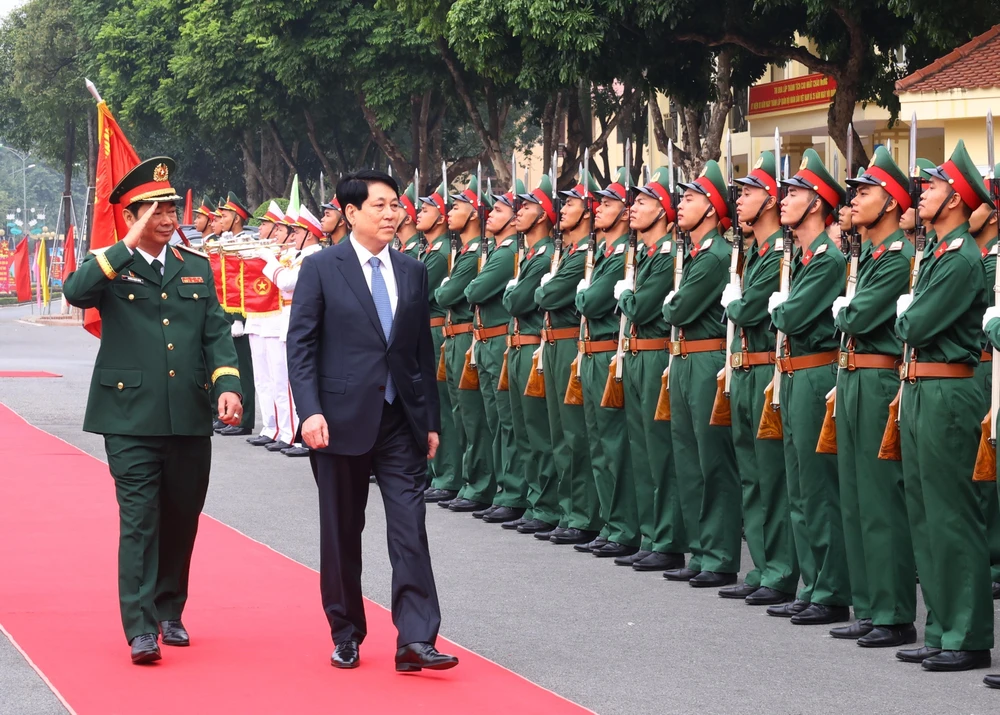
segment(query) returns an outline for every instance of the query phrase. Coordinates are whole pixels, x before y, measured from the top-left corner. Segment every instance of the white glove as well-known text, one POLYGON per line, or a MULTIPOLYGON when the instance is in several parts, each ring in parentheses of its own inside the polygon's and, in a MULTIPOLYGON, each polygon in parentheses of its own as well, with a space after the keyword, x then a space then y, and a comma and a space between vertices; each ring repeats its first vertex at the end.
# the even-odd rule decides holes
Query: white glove
POLYGON ((244 323, 240 320, 236 320, 231 327, 231 334, 233 338, 237 338, 244 335, 244 323))
POLYGON ((675 295, 675 291, 671 290, 666 296, 664 300, 663 305, 665 306, 670 303, 675 295))
POLYGON ((516 277, 507 282, 507 289, 513 288, 517 283, 517 279, 516 277))
POLYGON ((590 287, 590 280, 586 278, 582 278, 579 282, 577 286, 576 293, 578 294, 584 291, 590 287))
POLYGON ((634 279, 628 278, 617 282, 614 288, 614 296, 615 300, 619 300, 622 294, 626 291, 634 291, 634 279))
POLYGON ((983 318, 982 325, 985 332, 988 323, 992 320, 996 318, 1000 318, 1000 306, 988 307, 983 318))
POLYGON ((787 292, 778 291, 772 294, 769 299, 767 311, 771 315, 776 308, 787 300, 788 296, 787 292))
POLYGON ((264 260, 267 265, 280 263, 278 259, 272 251, 268 250, 261 250, 255 252, 255 257, 260 258, 264 260))
POLYGON ((540 286, 543 286, 552 279, 554 275, 551 271, 542 276, 540 283, 540 286))
POLYGON ((450 282, 450 276, 445 276, 447 277, 444 277, 439 285, 439 287, 445 285, 449 280, 450 282))
POLYGON ((903 293, 897 300, 896 313, 897 317, 901 316, 903 312, 905 312, 913 301, 913 296, 907 293, 903 293))
POLYGON ((836 320, 840 312, 849 305, 851 299, 845 296, 839 296, 834 301, 832 305, 832 313, 834 320, 836 320))
POLYGON ((729 283, 725 287, 721 296, 720 302, 724 309, 728 308, 729 304, 742 298, 742 291, 740 286, 729 283))

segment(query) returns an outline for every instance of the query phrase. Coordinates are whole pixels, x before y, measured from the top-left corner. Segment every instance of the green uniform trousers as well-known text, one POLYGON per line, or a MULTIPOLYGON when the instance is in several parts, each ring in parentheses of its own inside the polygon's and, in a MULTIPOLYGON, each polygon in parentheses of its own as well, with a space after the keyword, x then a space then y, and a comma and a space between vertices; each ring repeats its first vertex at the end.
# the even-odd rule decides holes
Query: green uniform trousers
POLYGON ((557 427, 561 432, 561 439, 553 441, 553 451, 558 478, 559 525, 564 528, 574 528, 586 531, 599 531, 602 526, 590 454, 584 409, 582 405, 568 405, 564 402, 571 364, 578 354, 576 340, 559 340, 545 346, 543 363, 550 428, 555 435, 557 427))
MULTIPOLYGON (((980 500, 986 522, 991 566, 991 577, 993 582, 1000 582, 1000 498, 998 498, 998 489, 1000 489, 1000 482, 979 482, 975 484, 980 494, 980 500)), ((976 369, 974 379, 982 385, 983 391, 988 409, 991 398, 992 374, 992 361, 979 363, 976 369)))
POLYGON ((143 634, 158 634, 160 621, 180 619, 187 599, 190 564, 200 515, 207 492, 211 462, 211 437, 186 436, 143 437, 105 434, 105 447, 119 505, 120 527, 118 570, 120 611, 127 641, 143 634))
POLYGON ((522 458, 520 465, 524 479, 520 487, 529 505, 523 519, 537 519, 553 525, 559 522, 557 491, 557 478, 553 459, 548 414, 545 400, 541 398, 525 397, 524 393, 531 370, 532 354, 536 346, 526 346, 519 349, 511 347, 508 354, 508 381, 516 448, 522 458))
MULTIPOLYGON (((445 381, 437 381, 440 408, 441 430, 439 437, 439 446, 435 456, 430 462, 429 471, 432 488, 443 489, 457 492, 464 484, 462 465, 461 439, 464 439, 464 434, 457 424, 449 383, 445 381)), ((446 342, 440 327, 433 327, 431 330, 434 343, 435 355, 440 356, 441 346, 446 342)))
POLYGON ((600 407, 608 375, 608 369, 615 352, 584 355, 581 370, 586 426, 591 448, 591 459, 596 487, 601 508, 600 515, 605 524, 601 533, 610 541, 635 548, 640 545, 637 504, 633 480, 631 475, 632 463, 628 438, 625 410, 600 407))
POLYGON ((483 395, 478 389, 459 389, 458 385, 464 368, 466 354, 474 338, 470 332, 446 339, 445 350, 447 377, 456 409, 458 428, 464 433, 463 448, 463 468, 465 483, 460 489, 458 497, 485 504, 491 504, 497 488, 493 470, 492 445, 492 435, 488 427, 483 395))
POLYGON ((899 384, 898 373, 889 369, 858 369, 853 371, 842 370, 838 376, 836 398, 837 456, 844 535, 854 614, 857 619, 870 618, 876 626, 914 623, 916 608, 915 568, 901 462, 877 459, 890 404, 898 392, 899 384))
POLYGON ((758 440, 756 436, 766 399, 764 393, 774 374, 774 367, 760 364, 747 370, 737 369, 732 372, 730 401, 734 449, 740 472, 745 538, 754 566, 746 575, 745 581, 748 586, 763 586, 787 593, 794 593, 799 575, 789 508, 783 444, 778 440, 758 440))
POLYGON ((506 391, 499 391, 498 386, 506 348, 505 336, 497 336, 476 344, 475 352, 479 377, 479 383, 485 409, 488 427, 492 437, 492 459, 496 485, 496 493, 493 500, 494 505, 515 508, 527 508, 527 498, 511 487, 520 477, 513 473, 515 448, 510 399, 506 391))
POLYGON ((781 378, 780 400, 789 502, 794 540, 803 584, 798 596, 801 600, 829 606, 850 605, 850 587, 843 531, 836 455, 816 453, 816 448, 825 413, 826 396, 835 384, 835 365, 798 370, 793 374, 784 373, 781 378))
POLYGON ((661 378, 670 356, 665 350, 651 350, 625 354, 624 371, 624 399, 641 538, 641 549, 661 553, 686 553, 687 547, 669 422, 653 420, 661 388, 661 378))
POLYGON ((902 463, 907 506, 917 571, 927 612, 925 646, 948 650, 985 650, 994 645, 994 621, 986 527, 975 484, 971 480, 981 432, 980 421, 987 408, 981 388, 973 379, 950 378, 946 379, 926 379, 904 384, 900 413, 902 463))
POLYGON ((730 427, 709 425, 716 389, 716 377, 724 362, 725 352, 692 353, 685 358, 674 357, 670 372, 671 428, 675 465, 680 487, 681 506, 692 552, 689 567, 695 570, 723 573, 738 573, 742 549, 740 478, 736 464, 730 427))

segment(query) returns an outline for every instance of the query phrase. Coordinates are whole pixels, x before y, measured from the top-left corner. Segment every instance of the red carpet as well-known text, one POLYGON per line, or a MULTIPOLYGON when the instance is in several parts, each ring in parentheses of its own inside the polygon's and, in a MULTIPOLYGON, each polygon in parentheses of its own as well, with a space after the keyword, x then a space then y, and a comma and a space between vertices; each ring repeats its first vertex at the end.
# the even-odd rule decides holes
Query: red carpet
POLYGON ((460 667, 448 672, 401 675, 394 672, 395 633, 388 611, 368 601, 369 635, 363 647, 361 668, 339 672, 328 664, 332 646, 319 599, 318 574, 211 518, 203 518, 194 558, 191 599, 184 617, 194 643, 191 648, 163 648, 164 659, 154 666, 131 666, 118 614, 116 588, 117 506, 105 463, 30 425, 0 404, 0 536, 0 573, 3 579, 0 618, 3 629, 75 713, 147 713, 428 713, 444 715, 507 713, 566 715, 589 712, 497 665, 442 639, 438 646, 461 657, 460 667))
POLYGON ((63 375, 42 371, 0 371, 0 378, 59 378, 63 375))

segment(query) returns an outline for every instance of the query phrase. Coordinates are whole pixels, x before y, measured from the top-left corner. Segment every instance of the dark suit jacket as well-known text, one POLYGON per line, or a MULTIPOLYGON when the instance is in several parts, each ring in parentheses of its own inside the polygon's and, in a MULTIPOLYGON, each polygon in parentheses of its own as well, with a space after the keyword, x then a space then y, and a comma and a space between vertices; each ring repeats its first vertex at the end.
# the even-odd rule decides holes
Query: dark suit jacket
POLYGON ((383 408, 386 377, 390 372, 401 403, 420 450, 426 446, 428 431, 440 432, 439 402, 436 381, 436 364, 430 328, 427 271, 421 262, 392 249, 391 260, 397 287, 398 301, 390 336, 385 336, 357 255, 349 239, 307 257, 302 264, 295 290, 287 337, 288 374, 300 422, 322 412, 329 426, 330 442, 323 452, 345 455, 362 455, 371 450, 377 437, 383 408))

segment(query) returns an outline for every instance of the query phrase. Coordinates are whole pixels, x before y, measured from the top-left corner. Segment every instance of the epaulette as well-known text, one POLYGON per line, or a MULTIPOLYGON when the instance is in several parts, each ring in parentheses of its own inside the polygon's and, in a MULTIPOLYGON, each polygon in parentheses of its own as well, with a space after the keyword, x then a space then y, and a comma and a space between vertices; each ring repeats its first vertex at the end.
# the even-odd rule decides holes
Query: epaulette
POLYGON ((699 250, 708 250, 711 246, 714 240, 713 238, 708 238, 700 245, 699 250))
POLYGON ((890 244, 887 250, 890 251, 900 251, 903 247, 903 240, 896 240, 890 244))
POLYGON ((619 254, 624 252, 626 247, 624 243, 623 244, 619 244, 614 250, 614 254, 619 254))
POLYGON ((410 250, 416 245, 415 242, 412 242, 408 244, 404 247, 405 252, 410 250))
POLYGON ((439 251, 444 246, 444 242, 441 242, 434 245, 429 249, 432 251, 439 251))
POLYGON ((951 251, 959 249, 963 245, 964 241, 964 237, 957 237, 947 245, 946 251, 951 251))
POLYGON ((670 254, 672 247, 672 241, 667 241, 662 244, 660 251, 661 254, 670 254))
POLYGON ((546 250, 547 246, 541 246, 535 253, 536 257, 544 254, 546 250))
POLYGON ((783 251, 784 247, 784 241, 783 237, 776 239, 774 249, 776 251, 783 251))
POLYGON ((826 252, 827 249, 829 244, 825 243, 822 243, 813 253, 813 255, 818 255, 826 252))
POLYGON ((513 243, 513 239, 509 238, 505 240, 500 244, 500 247, 506 247, 512 244, 513 243))
POLYGON ((179 244, 174 248, 179 249, 191 254, 199 256, 207 260, 209 258, 207 254, 197 250, 193 248, 182 244, 179 244))
POLYGON ((472 252, 477 250, 479 246, 479 242, 475 242, 468 245, 466 249, 468 252, 472 252))
POLYGON ((998 244, 995 243, 991 248, 988 253, 988 255, 997 255, 998 253, 998 244))

